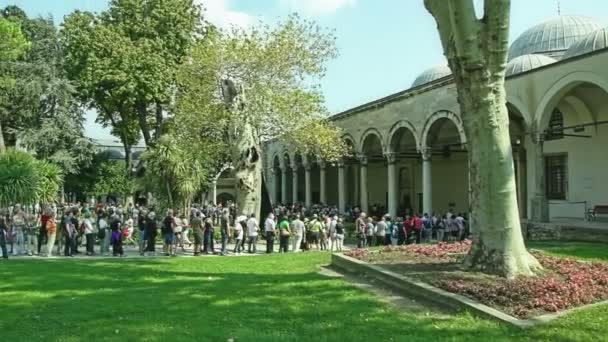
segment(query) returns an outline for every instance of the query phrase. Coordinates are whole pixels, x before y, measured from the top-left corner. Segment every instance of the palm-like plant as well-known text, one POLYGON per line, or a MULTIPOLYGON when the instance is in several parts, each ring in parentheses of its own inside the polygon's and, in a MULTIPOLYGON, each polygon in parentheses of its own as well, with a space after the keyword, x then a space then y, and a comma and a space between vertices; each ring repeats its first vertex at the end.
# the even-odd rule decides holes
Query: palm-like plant
POLYGON ((202 166, 200 161, 196 159, 192 153, 178 143, 177 139, 168 134, 160 139, 156 147, 145 152, 142 159, 146 162, 146 174, 144 180, 144 184, 153 186, 157 193, 165 197, 170 207, 174 207, 179 204, 186 206, 200 189, 206 177, 206 171, 202 166))
POLYGON ((38 193, 37 188, 40 183, 40 176, 35 167, 36 160, 29 154, 12 149, 9 149, 4 152, 0 153, 0 206, 7 206, 17 203, 32 203, 36 201, 38 193))
POLYGON ((57 165, 46 161, 36 160, 34 164, 37 172, 39 175, 39 181, 36 188, 37 194, 37 200, 44 204, 54 202, 63 183, 63 174, 61 168, 57 165))
POLYGON ((6 206, 17 203, 30 204, 39 201, 43 203, 48 203, 53 202, 56 198, 57 194, 63 183, 63 177, 61 169, 56 165, 46 161, 37 160, 30 154, 12 149, 10 149, 0 154, 0 206, 6 206))

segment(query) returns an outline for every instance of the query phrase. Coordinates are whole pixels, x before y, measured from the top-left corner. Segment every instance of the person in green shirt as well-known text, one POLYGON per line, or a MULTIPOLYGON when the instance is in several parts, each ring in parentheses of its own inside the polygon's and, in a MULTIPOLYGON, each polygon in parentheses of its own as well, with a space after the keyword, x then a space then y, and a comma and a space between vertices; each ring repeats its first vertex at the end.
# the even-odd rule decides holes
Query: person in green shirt
POLYGON ((286 216, 283 216, 280 221, 279 226, 280 242, 279 253, 284 252, 282 253, 287 253, 288 251, 289 239, 291 234, 289 222, 286 216))
POLYGON ((314 214, 311 221, 309 222, 308 229, 310 233, 311 240, 310 243, 314 245, 317 251, 319 250, 319 243, 320 233, 322 229, 322 224, 319 220, 317 215, 315 214, 314 214))

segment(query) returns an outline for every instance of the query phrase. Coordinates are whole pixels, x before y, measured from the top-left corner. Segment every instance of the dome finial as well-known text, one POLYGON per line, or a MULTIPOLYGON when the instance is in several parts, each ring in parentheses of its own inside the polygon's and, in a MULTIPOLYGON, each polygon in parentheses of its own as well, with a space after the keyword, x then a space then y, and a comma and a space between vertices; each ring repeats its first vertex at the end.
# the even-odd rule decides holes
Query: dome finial
POLYGON ((561 16, 561 5, 560 0, 557 0, 557 6, 558 16, 561 16))

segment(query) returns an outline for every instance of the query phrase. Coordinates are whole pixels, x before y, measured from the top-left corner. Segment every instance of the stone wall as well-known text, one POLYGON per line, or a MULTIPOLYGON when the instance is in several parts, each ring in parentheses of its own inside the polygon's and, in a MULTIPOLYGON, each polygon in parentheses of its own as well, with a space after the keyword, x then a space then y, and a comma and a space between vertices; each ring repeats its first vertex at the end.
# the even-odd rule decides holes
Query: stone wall
POLYGON ((571 241, 606 242, 608 242, 608 228, 594 227, 575 226, 571 224, 551 223, 526 222, 522 225, 524 228, 524 235, 528 241, 546 241, 550 240, 571 241))

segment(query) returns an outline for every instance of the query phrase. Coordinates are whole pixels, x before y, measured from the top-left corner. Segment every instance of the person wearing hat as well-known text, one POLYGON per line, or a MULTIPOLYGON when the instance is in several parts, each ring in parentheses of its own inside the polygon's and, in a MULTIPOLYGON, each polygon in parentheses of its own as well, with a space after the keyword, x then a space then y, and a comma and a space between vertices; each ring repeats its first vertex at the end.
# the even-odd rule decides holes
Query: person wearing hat
POLYGON ((153 210, 150 210, 145 221, 145 229, 146 247, 144 253, 150 256, 155 256, 155 242, 157 234, 157 223, 155 213, 153 210))
POLYGON ((94 254, 94 248, 95 238, 93 225, 91 219, 91 214, 88 210, 84 214, 84 220, 82 224, 84 227, 84 231, 86 242, 86 255, 91 256, 94 254))

